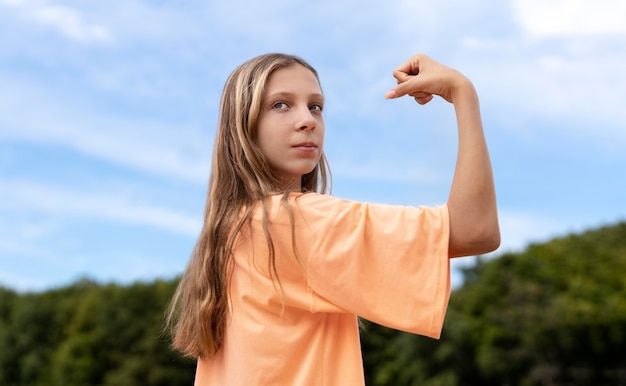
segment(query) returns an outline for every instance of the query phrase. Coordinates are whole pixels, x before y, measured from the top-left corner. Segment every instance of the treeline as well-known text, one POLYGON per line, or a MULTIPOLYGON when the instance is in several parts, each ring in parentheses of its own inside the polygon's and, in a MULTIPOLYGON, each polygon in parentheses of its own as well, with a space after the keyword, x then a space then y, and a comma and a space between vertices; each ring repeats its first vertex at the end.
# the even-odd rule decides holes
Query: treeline
POLYGON ((111 285, 99 285, 86 279, 68 287, 39 293, 19 294, 6 289, 0 289, 0 386, 94 386, 98 385, 115 386, 153 386, 193 385, 194 364, 170 351, 166 337, 162 335, 163 313, 175 288, 175 282, 156 281, 150 284, 138 283, 129 286, 111 285))
MULTIPOLYGON (((465 270, 465 284, 453 292, 441 340, 434 340, 388 329, 364 321, 362 336, 367 386, 407 385, 626 385, 626 222, 615 225, 530 246, 522 253, 508 253, 465 270)), ((193 383, 194 363, 172 352, 161 330, 163 313, 175 288, 175 281, 159 281, 122 286, 113 284, 105 285, 83 280, 71 286, 39 293, 20 294, 0 287, 0 386, 83 385, 131 386, 138 385, 189 385, 193 383)))

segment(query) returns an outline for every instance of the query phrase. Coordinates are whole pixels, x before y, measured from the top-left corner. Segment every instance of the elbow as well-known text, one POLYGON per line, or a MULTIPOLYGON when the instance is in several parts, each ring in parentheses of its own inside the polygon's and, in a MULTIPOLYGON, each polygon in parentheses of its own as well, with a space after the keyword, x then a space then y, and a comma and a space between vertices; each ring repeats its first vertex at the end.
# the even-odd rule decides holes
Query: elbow
POLYGON ((480 230, 475 236, 477 238, 476 242, 480 247, 481 251, 478 254, 483 254, 495 251, 499 248, 501 242, 501 238, 499 225, 497 215, 495 215, 489 219, 489 220, 480 230))
POLYGON ((484 226, 474 226, 470 229, 463 231, 457 231, 451 229, 449 248, 449 253, 450 257, 474 256, 489 253, 498 249, 501 243, 501 237, 499 227, 496 220, 495 224, 484 226))
POLYGON ((481 246, 483 250, 481 254, 492 252, 498 249, 501 243, 501 239, 500 232, 498 227, 497 227, 487 235, 485 235, 481 241, 481 246))

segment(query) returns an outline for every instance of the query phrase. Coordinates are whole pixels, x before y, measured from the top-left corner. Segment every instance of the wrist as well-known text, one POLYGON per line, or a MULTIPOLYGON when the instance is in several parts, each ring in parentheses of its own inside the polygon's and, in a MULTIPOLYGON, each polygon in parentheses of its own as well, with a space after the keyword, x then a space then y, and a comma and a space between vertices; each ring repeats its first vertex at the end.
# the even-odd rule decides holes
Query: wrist
POLYGON ((465 100, 473 100, 477 99, 477 94, 474 86, 472 82, 466 77, 459 73, 460 76, 456 79, 451 88, 450 98, 452 103, 456 103, 465 100))

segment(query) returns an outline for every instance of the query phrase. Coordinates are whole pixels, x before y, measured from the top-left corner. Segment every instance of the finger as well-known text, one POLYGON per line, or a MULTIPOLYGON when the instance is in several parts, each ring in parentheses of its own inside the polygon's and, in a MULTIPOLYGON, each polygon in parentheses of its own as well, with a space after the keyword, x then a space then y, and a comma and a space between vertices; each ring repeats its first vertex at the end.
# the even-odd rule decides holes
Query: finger
MULTIPOLYGON (((399 84, 391 89, 385 94, 385 98, 388 99, 398 98, 406 95, 415 96, 422 92, 415 91, 415 84, 414 84, 416 80, 414 76, 410 76, 412 82, 407 81, 399 83, 399 84)), ((423 93, 422 97, 428 94, 427 93, 423 93)))
POLYGON ((417 91, 419 92, 411 92, 407 94, 415 98, 419 98, 423 99, 424 98, 432 97, 432 94, 427 92, 417 91))
POLYGON ((396 70, 397 71, 410 75, 415 75, 419 74, 422 60, 427 57, 423 54, 416 54, 408 60, 399 66, 396 70))
POLYGON ((427 104, 429 102, 433 99, 433 95, 431 94, 427 95, 429 96, 421 97, 414 97, 414 98, 418 104, 423 105, 427 104))
POLYGON ((415 75, 410 75, 405 72, 397 70, 393 72, 393 76, 397 81, 398 84, 403 83, 413 78, 414 76, 415 75))
POLYGON ((399 85, 389 90, 385 95, 385 99, 393 99, 401 97, 408 94, 407 93, 404 87, 401 86, 404 84, 399 84, 399 85))
POLYGON ((398 94, 395 88, 393 88, 388 91, 387 92, 384 96, 385 99, 394 99, 399 97, 403 95, 398 95, 398 94))
POLYGON ((430 94, 430 93, 419 91, 418 90, 422 89, 422 81, 417 77, 412 75, 408 75, 405 81, 401 82, 396 86, 391 89, 385 94, 385 98, 388 99, 398 98, 405 95, 416 96, 426 96, 430 94))

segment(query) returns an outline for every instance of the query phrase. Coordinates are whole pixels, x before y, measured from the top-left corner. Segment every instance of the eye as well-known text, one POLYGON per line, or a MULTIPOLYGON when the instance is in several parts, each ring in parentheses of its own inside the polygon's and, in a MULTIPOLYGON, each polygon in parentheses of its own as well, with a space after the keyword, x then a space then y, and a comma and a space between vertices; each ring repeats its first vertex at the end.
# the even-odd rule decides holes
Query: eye
POLYGON ((323 105, 321 104, 316 103, 309 106, 309 109, 313 111, 323 111, 323 105))
POLYGON ((273 110, 274 109, 278 109, 279 110, 288 108, 288 105, 284 102, 277 102, 272 105, 273 110))

